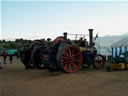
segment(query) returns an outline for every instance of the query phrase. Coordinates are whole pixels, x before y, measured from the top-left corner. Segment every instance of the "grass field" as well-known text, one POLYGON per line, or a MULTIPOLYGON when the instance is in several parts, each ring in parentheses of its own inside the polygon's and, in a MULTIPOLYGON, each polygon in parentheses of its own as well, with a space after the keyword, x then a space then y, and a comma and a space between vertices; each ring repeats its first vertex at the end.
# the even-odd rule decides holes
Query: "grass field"
MULTIPOLYGON (((26 70, 21 62, 15 58, 14 59, 12 64, 10 64, 8 60, 7 63, 8 64, 3 64, 3 69, 0 69, 0 96, 128 96, 128 70, 122 71, 106 72, 106 70, 105 69, 101 70, 97 70, 93 68, 83 69, 75 73, 71 74, 66 74, 62 72, 58 72, 50 73, 45 70, 30 69, 26 70)), ((4 60, 1 57, 2 61, 4 60)))

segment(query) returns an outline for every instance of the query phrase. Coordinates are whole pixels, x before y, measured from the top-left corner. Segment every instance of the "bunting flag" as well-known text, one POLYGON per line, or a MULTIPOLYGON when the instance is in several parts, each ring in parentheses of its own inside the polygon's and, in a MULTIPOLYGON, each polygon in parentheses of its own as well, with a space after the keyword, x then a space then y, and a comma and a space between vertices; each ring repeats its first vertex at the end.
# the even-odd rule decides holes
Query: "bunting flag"
POLYGON ((98 32, 94 38, 95 41, 98 37, 98 32))

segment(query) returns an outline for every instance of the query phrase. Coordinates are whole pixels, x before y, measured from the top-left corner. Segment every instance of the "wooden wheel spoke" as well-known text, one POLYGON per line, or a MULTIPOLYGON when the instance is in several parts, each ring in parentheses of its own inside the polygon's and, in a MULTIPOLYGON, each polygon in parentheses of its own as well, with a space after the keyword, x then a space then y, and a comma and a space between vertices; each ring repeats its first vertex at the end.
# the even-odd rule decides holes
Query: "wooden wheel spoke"
POLYGON ((76 69, 77 67, 75 64, 71 62, 72 66, 73 65, 76 69))
POLYGON ((64 57, 63 55, 62 59, 67 60, 68 60, 68 57, 64 57))
POLYGON ((78 60, 72 60, 75 62, 81 62, 78 60))
POLYGON ((74 71, 72 69, 72 67, 71 63, 68 63, 70 71, 74 71))
POLYGON ((96 60, 95 62, 99 64, 102 63, 102 60, 96 60))
POLYGON ((71 56, 74 56, 75 49, 73 48, 71 52, 72 53, 71 56))
POLYGON ((69 54, 64 50, 64 55, 68 56, 69 58, 69 54))
POLYGON ((81 53, 77 52, 77 53, 73 55, 76 56, 77 56, 81 53))
POLYGON ((68 62, 66 60, 62 60, 63 64, 64 63, 68 62))
POLYGON ((70 56, 71 56, 71 52, 72 53, 70 49, 70 48, 66 51, 69 53, 66 53, 70 56))
POLYGON ((68 66, 67 67, 67 62, 64 67, 66 70, 68 66))
POLYGON ((74 56, 73 58, 74 60, 78 60, 80 58, 78 56, 74 56))

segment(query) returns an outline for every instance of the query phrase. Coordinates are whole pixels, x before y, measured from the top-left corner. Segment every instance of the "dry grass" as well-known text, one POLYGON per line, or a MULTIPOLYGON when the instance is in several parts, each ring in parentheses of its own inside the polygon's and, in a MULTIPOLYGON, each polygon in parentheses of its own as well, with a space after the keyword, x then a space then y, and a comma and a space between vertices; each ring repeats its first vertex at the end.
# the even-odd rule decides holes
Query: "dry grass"
POLYGON ((94 68, 90 68, 71 74, 65 74, 62 72, 60 72, 50 73, 45 70, 39 70, 33 69, 35 70, 29 69, 30 70, 25 70, 23 65, 20 61, 15 58, 14 59, 13 64, 9 64, 9 62, 8 60, 6 65, 5 63, 2 70, 0 70, 0 96, 128 96, 128 71, 123 71, 107 72, 104 70, 95 70, 94 68))

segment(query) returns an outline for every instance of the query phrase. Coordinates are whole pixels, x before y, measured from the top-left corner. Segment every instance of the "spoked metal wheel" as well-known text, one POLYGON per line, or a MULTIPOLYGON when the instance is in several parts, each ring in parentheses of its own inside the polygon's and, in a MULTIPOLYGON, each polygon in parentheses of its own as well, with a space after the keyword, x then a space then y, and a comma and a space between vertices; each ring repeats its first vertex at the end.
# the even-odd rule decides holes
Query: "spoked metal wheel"
POLYGON ((94 68, 98 69, 102 69, 103 68, 105 63, 105 59, 104 56, 103 56, 99 54, 95 56, 93 65, 94 67, 94 68))
POLYGON ((78 47, 75 46, 70 44, 71 45, 68 44, 66 45, 65 46, 60 48, 58 53, 57 56, 57 61, 59 62, 57 62, 60 69, 62 69, 64 72, 69 73, 75 72, 79 70, 81 66, 82 62, 82 56, 80 51, 78 47))

